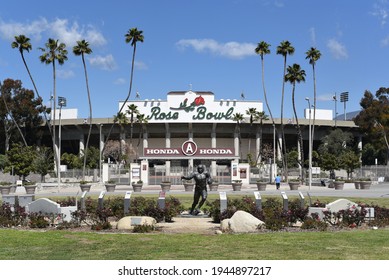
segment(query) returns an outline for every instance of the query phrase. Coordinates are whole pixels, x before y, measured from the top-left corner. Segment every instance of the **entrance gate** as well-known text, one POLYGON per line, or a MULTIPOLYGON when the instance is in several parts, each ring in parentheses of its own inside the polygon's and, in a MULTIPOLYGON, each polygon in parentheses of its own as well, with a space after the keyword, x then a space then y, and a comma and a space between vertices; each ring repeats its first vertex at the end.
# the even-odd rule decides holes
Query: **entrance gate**
MULTIPOLYGON (((171 181, 173 185, 181 185, 182 183, 181 176, 187 176, 193 171, 191 168, 178 166, 172 167, 170 168, 170 172, 166 170, 166 166, 162 165, 158 165, 149 169, 149 176, 148 181, 150 185, 159 185, 163 181, 171 181)), ((221 184, 231 184, 231 170, 226 166, 217 166, 215 173, 212 172, 212 168, 207 168, 207 170, 212 176, 212 180, 217 180, 221 184), (217 174, 213 176, 212 174, 217 174)))

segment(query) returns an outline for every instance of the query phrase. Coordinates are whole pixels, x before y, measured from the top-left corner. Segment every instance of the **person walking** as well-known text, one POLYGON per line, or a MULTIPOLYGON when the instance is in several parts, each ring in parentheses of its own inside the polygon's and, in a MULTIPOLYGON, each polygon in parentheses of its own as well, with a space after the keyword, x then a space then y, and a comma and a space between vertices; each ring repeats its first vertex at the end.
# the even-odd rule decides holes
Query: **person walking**
POLYGON ((279 174, 277 174, 276 178, 275 176, 276 189, 279 190, 280 189, 281 179, 281 178, 279 174))

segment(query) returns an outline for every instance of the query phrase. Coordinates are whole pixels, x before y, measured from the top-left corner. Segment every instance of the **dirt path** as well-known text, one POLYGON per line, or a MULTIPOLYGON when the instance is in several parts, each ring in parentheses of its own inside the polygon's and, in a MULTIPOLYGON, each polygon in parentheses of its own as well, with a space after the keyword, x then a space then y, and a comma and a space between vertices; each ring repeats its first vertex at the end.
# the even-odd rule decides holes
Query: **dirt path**
POLYGON ((161 231, 165 233, 187 233, 208 234, 215 234, 216 230, 220 230, 220 224, 213 223, 211 218, 199 217, 175 217, 172 223, 161 223, 157 224, 161 231))

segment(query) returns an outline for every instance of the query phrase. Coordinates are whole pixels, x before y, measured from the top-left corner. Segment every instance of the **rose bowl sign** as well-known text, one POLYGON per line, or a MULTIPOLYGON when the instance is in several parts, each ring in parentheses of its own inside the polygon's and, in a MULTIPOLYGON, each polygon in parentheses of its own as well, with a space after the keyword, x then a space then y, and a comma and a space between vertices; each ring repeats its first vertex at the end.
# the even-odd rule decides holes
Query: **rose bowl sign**
POLYGON ((144 148, 144 158, 157 158, 180 157, 206 157, 225 158, 229 158, 234 157, 234 148, 199 148, 194 141, 189 140, 184 142, 180 148, 144 148))

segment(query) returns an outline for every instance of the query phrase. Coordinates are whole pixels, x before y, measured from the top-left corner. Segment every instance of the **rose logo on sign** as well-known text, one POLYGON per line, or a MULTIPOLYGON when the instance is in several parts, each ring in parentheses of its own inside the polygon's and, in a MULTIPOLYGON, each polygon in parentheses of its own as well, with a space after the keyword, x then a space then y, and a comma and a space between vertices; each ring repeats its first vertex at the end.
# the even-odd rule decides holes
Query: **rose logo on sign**
POLYGON ((190 140, 186 141, 182 144, 182 151, 184 155, 188 156, 192 156, 196 154, 197 150, 197 144, 194 142, 190 140))

